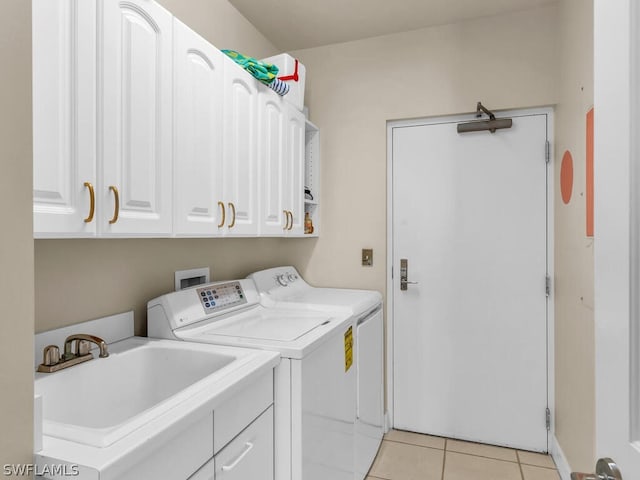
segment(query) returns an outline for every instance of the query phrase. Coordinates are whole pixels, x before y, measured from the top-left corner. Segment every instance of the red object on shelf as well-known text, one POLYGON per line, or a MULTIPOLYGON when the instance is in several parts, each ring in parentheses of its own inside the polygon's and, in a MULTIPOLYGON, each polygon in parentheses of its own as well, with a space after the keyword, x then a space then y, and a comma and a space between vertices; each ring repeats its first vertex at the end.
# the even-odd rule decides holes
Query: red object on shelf
POLYGON ((282 76, 278 77, 279 80, 286 81, 292 80, 296 82, 300 81, 299 80, 298 69, 298 59, 295 59, 294 64, 294 73, 291 75, 282 76))

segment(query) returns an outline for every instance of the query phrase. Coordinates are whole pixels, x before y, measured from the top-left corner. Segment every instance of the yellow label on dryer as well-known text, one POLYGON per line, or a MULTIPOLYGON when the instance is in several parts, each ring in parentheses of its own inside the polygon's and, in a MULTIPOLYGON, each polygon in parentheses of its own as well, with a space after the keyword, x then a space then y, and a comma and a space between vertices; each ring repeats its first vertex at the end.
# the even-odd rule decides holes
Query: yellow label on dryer
POLYGON ((349 326, 349 329, 345 332, 344 336, 345 358, 345 373, 349 370, 353 363, 353 328, 349 326))

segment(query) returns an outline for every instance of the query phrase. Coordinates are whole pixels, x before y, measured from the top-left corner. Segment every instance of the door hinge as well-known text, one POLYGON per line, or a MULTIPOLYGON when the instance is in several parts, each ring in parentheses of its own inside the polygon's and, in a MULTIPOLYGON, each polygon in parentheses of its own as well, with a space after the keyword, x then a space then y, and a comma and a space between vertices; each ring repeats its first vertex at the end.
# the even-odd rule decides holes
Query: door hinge
POLYGON ((548 275, 546 275, 545 278, 545 293, 547 297, 549 297, 551 293, 551 277, 548 275))
POLYGON ((545 142, 545 161, 547 164, 550 163, 551 154, 551 150, 550 143, 547 139, 545 142))
POLYGON ((547 431, 550 431, 551 427, 551 413, 549 408, 547 407, 545 411, 545 415, 546 427, 547 431))

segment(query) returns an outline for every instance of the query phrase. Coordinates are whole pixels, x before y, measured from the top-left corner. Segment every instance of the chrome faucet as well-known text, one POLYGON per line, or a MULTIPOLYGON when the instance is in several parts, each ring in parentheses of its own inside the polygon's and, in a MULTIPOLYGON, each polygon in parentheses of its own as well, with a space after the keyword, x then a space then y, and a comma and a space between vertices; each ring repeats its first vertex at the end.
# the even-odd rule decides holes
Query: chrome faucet
POLYGON ((73 356, 75 357, 83 355, 89 354, 90 347, 88 342, 94 343, 99 347, 100 351, 99 358, 105 358, 109 356, 107 345, 104 340, 96 336, 87 334, 75 334, 66 338, 64 346, 64 355, 63 359, 73 356), (71 352, 72 344, 76 340, 76 346, 74 354, 71 352))
POLYGON ((60 359, 60 351, 57 345, 49 345, 44 348, 43 357, 43 363, 38 366, 37 372, 51 373, 93 359, 93 355, 90 351, 90 344, 93 343, 99 347, 100 351, 99 358, 105 358, 109 356, 107 344, 104 340, 96 336, 85 334, 74 334, 66 338, 64 345, 64 355, 60 359), (72 352, 73 342, 75 342, 75 348, 72 352))

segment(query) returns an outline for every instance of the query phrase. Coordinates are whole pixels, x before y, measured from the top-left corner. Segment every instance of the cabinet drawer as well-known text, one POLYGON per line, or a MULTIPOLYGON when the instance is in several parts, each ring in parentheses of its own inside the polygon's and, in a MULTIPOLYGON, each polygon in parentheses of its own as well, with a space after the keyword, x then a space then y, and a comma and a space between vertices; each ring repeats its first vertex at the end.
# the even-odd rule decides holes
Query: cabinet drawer
POLYGON ((204 465, 195 473, 187 480, 215 480, 215 461, 213 458, 204 465))
POLYGON ((240 432, 273 403, 273 369, 222 403, 214 412, 214 454, 219 451, 240 432))
POLYGON ((215 480, 244 480, 251 479, 274 480, 273 416, 273 405, 267 410, 214 457, 215 465, 215 480))

